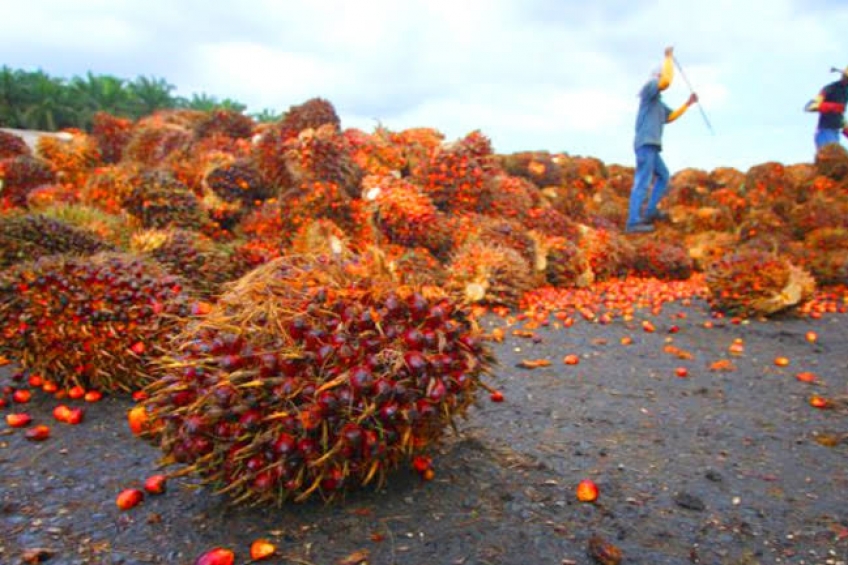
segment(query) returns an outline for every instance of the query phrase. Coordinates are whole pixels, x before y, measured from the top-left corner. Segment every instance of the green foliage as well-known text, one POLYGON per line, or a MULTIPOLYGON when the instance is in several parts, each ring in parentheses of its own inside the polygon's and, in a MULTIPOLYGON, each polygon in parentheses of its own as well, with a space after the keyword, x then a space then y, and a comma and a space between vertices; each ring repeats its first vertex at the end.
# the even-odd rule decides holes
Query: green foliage
MULTIPOLYGON (((174 95, 176 87, 161 78, 139 76, 133 81, 109 75, 96 75, 89 71, 85 76, 76 76, 68 80, 50 76, 42 70, 33 71, 17 70, 4 65, 0 70, 0 127, 49 131, 73 128, 90 131, 95 113, 105 112, 114 116, 136 120, 162 109, 180 108, 207 111, 221 109, 244 113, 246 105, 228 98, 221 100, 205 93, 193 94, 188 98, 174 95)), ((259 121, 273 121, 281 115, 266 108, 254 117, 259 121)))

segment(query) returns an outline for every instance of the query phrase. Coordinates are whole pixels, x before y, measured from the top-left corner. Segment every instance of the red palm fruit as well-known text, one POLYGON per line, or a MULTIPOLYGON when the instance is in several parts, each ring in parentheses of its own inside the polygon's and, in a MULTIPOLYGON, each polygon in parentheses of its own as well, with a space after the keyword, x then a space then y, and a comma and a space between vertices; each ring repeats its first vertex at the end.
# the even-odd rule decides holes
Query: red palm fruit
POLYGON ((276 486, 276 479, 273 473, 268 469, 257 474, 252 483, 252 487, 259 492, 268 491, 276 486))
POLYGON ((146 391, 142 390, 138 390, 133 392, 131 396, 133 400, 137 402, 140 401, 147 399, 149 395, 146 391))
POLYGON ((428 385, 427 390, 427 395, 429 399, 435 402, 441 402, 445 397, 447 393, 446 387, 442 379, 438 378, 433 378, 428 385))
POLYGON ((6 421, 9 426, 15 428, 19 428, 24 427, 28 425, 33 421, 30 415, 26 413, 11 413, 6 415, 6 421))
POLYGON ((374 375, 368 367, 358 366, 350 370, 350 385, 355 393, 361 395, 369 393, 374 386, 374 375))
POLYGON ((69 398, 74 399, 79 399, 84 396, 86 392, 84 388, 79 385, 70 388, 67 392, 69 398))
POLYGON ((85 412, 83 408, 79 407, 75 407, 70 409, 69 413, 65 422, 71 425, 76 425, 82 422, 85 412))
POLYGON ((138 489, 131 489, 126 489, 120 492, 116 498, 116 504, 120 510, 128 510, 139 504, 143 499, 144 495, 142 491, 138 489))
POLYGON ((421 455, 417 455, 413 458, 412 465, 416 472, 423 473, 432 466, 432 462, 431 458, 426 456, 421 455))
POLYGON ((346 445, 353 449, 358 449, 362 443, 363 437, 362 428, 354 422, 347 422, 342 428, 340 434, 346 445))
POLYGON ((102 398, 102 392, 95 390, 91 390, 86 392, 83 398, 87 402, 99 402, 102 398))
POLYGON ((154 474, 147 478, 144 483, 144 490, 151 494, 163 494, 166 490, 167 477, 162 474, 154 474))
POLYGON ((147 428, 149 419, 147 411, 144 406, 139 405, 129 410, 127 416, 130 429, 134 435, 139 435, 147 428))
POLYGON ((139 341, 131 345, 129 349, 132 353, 136 355, 141 355, 145 353, 146 347, 144 343, 139 341))
POLYGON ((26 439, 33 441, 43 441, 49 438, 50 434, 50 428, 45 425, 37 425, 32 428, 28 429, 25 434, 26 439))
POLYGON ((69 407, 63 404, 60 404, 53 409, 53 415, 56 420, 62 422, 67 422, 71 411, 69 407))
POLYGON ((28 403, 31 399, 31 392, 26 389, 16 389, 12 394, 12 400, 17 403, 22 404, 28 403))
POLYGON ((294 452, 297 447, 296 440, 291 434, 281 432, 272 444, 272 450, 277 454, 283 457, 287 456, 294 452))
POLYGON ((45 381, 41 387, 43 392, 50 394, 56 393, 58 390, 58 384, 53 381, 45 381))
POLYGON ((490 400, 497 403, 505 401, 504 400, 504 396, 502 392, 496 390, 490 393, 490 400))
POLYGON ((344 484, 344 472, 335 466, 326 473, 320 484, 321 488, 326 494, 341 489, 344 484))
POLYGON ((425 374, 428 367, 428 362, 424 355, 419 351, 414 350, 412 351, 407 351, 404 355, 404 360, 407 368, 408 368, 412 375, 417 377, 425 374))
POLYGON ((42 376, 38 374, 33 374, 29 376, 27 383, 34 388, 39 388, 44 385, 44 380, 42 376))
POLYGON ((421 351, 425 344, 424 334, 418 329, 413 327, 405 331, 402 338, 406 347, 410 350, 415 351, 421 351))
POLYGON ((258 539, 253 541, 250 548, 250 555, 252 560, 259 561, 270 558, 272 556, 276 553, 276 546, 267 540, 263 539, 258 539))
POLYGON ((195 560, 194 565, 233 565, 235 559, 235 555, 233 551, 225 548, 215 548, 201 555, 195 560))
POLYGON ((599 491, 597 485, 592 481, 588 479, 585 479, 579 482, 576 489, 577 498, 582 502, 594 502, 598 497, 599 491))
POLYGON ((569 365, 575 365, 579 364, 579 356, 575 354, 568 354, 564 356, 563 360, 564 364, 569 365))
POLYGON ((8 403, 6 399, 2 397, 0 397, 0 408, 4 408, 6 407, 8 403))

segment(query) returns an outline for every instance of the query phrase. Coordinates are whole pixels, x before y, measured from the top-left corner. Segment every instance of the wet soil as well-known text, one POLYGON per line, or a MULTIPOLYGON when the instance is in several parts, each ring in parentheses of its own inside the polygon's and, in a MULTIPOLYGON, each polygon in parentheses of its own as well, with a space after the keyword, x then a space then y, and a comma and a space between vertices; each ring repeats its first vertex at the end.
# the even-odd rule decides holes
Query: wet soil
MULTIPOLYGON (((39 393, 27 407, 35 422, 51 425, 52 438, 37 444, 0 421, 0 563, 99 564, 191 564, 199 554, 219 545, 236 551, 236 563, 248 563, 250 542, 263 537, 278 545, 278 553, 269 563, 318 564, 600 564, 586 550, 593 535, 620 549, 623 564, 845 565, 848 560, 848 415, 843 400, 848 392, 848 316, 834 315, 815 320, 790 317, 737 324, 711 317, 706 305, 667 305, 659 315, 639 313, 633 321, 616 320, 606 325, 581 321, 568 329, 552 324, 530 330, 495 315, 484 320, 488 328, 504 327, 506 338, 494 346, 500 364, 489 381, 506 395, 504 403, 491 403, 486 394, 435 456, 436 478, 425 483, 412 471, 400 470, 385 486, 351 492, 343 502, 325 506, 320 500, 278 508, 236 508, 187 477, 172 480, 165 495, 149 496, 135 509, 119 512, 114 499, 123 488, 136 487, 157 470, 159 451, 132 436, 124 419, 131 400, 114 396, 86 406, 86 422, 75 427, 55 422, 50 413, 58 401, 39 393), (577 501, 574 488, 583 478, 596 481, 601 493, 595 504, 577 501), (815 392, 836 401, 831 409, 814 409, 808 400, 815 392), (521 361, 549 359, 549 367, 521 368, 521 361), (732 356, 727 348, 739 337, 744 341, 744 353, 732 356), (796 380, 799 371, 817 373, 816 385, 796 380), (734 370, 710 370, 720 359, 731 361, 734 370), (579 355, 578 365, 564 364, 566 354, 579 355), (644 332, 642 320, 652 321, 656 331, 644 332), (804 338, 810 329, 819 335, 815 344, 804 338), (774 364, 778 355, 790 360, 788 367, 774 364), (677 366, 689 369, 686 378, 675 375, 677 366)), ((7 382, 15 367, 0 368, 0 381, 7 382)))

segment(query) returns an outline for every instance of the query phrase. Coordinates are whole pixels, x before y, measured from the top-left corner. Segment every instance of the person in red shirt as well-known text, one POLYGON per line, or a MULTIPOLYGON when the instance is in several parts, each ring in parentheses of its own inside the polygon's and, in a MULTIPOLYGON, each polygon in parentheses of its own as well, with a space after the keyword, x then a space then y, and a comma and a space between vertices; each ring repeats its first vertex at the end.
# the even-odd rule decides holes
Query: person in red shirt
POLYGON ((807 111, 820 113, 814 139, 817 151, 826 145, 840 142, 839 137, 840 130, 848 138, 848 124, 845 123, 844 114, 848 100, 848 66, 841 73, 840 79, 825 86, 816 98, 810 101, 805 108, 807 111))

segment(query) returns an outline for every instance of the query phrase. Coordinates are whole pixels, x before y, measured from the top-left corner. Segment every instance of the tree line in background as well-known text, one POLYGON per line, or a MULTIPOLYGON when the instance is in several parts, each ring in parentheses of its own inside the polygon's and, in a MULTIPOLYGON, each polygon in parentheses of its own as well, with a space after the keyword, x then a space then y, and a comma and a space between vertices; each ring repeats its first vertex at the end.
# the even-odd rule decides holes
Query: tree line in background
MULTIPOLYGON (((206 111, 226 109, 243 113, 247 109, 244 104, 227 98, 220 100, 204 93, 194 94, 189 98, 174 95, 175 86, 160 78, 140 76, 134 80, 128 80, 109 75, 96 75, 90 72, 83 77, 77 76, 68 80, 51 76, 41 70, 33 71, 15 70, 4 65, 0 71, 0 126, 9 128, 56 131, 67 128, 76 128, 88 131, 92 124, 93 116, 100 111, 134 120, 162 109, 190 109, 206 111)), ((250 115, 258 122, 276 121, 282 115, 266 108, 262 112, 250 115)))

